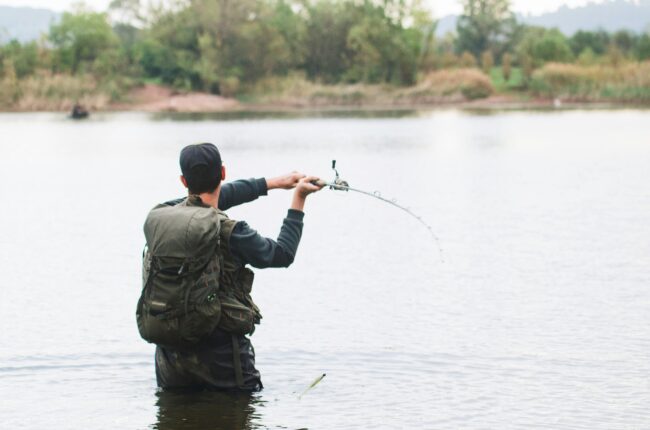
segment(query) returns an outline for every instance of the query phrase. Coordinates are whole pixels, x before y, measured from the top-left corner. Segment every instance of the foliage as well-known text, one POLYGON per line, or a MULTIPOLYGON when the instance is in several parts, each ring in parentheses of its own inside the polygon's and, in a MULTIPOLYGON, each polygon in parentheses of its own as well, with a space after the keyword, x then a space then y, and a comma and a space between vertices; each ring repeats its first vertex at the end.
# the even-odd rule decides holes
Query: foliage
POLYGON ((415 81, 420 57, 423 51, 423 41, 428 43, 433 32, 433 23, 418 1, 385 0, 381 2, 367 0, 359 2, 351 1, 334 2, 321 0, 308 4, 307 8, 305 69, 309 77, 313 79, 319 78, 327 82, 337 82, 341 80, 349 82, 390 82, 398 84, 410 84, 415 81))
POLYGON ((497 93, 520 91, 524 86, 524 81, 523 70, 519 67, 511 67, 510 74, 507 80, 503 72, 503 68, 495 67, 491 70, 490 77, 491 81, 497 93))
POLYGON ((50 29, 49 39, 55 47, 55 59, 53 65, 54 70, 76 73, 82 68, 91 69, 94 61, 105 51, 115 49, 118 41, 107 20, 107 15, 103 13, 95 13, 80 8, 76 13, 65 12, 62 17, 60 23, 53 25, 50 29))
POLYGON ((595 55, 602 55, 605 53, 606 49, 610 42, 609 34, 602 30, 595 32, 581 30, 575 33, 569 40, 570 46, 573 52, 576 56, 582 53, 585 49, 589 48, 595 55))
POLYGON ((538 27, 528 27, 525 31, 523 36, 516 49, 517 55, 520 59, 527 58, 532 60, 534 66, 538 67, 548 62, 568 62, 572 60, 572 53, 566 38, 559 30, 553 29, 550 30, 538 27))
POLYGON ((505 82, 509 82, 512 72, 512 57, 510 53, 505 53, 502 58, 502 75, 505 82))
POLYGON ((476 58, 489 49, 499 55, 509 47, 508 43, 516 32, 516 23, 514 15, 510 9, 510 0, 462 0, 463 8, 463 14, 459 17, 457 25, 457 48, 458 52, 470 51, 476 58))
POLYGON ((423 5, 423 0, 111 0, 109 13, 97 13, 81 6, 63 14, 59 22, 51 26, 48 37, 36 42, 11 41, 0 46, 0 103, 4 106, 53 106, 52 97, 61 97, 64 105, 77 97, 92 97, 94 105, 122 99, 131 87, 148 81, 172 87, 177 91, 202 91, 232 97, 246 97, 266 86, 279 85, 307 91, 313 103, 357 103, 368 101, 387 102, 377 93, 384 91, 403 100, 430 100, 449 97, 442 88, 455 88, 454 97, 467 98, 482 97, 495 91, 530 90, 541 96, 573 89, 576 94, 593 94, 587 88, 597 88, 601 97, 642 94, 647 91, 634 68, 637 63, 650 59, 650 34, 635 34, 630 32, 580 31, 569 37, 556 30, 518 25, 510 9, 510 0, 461 0, 464 10, 458 22, 457 31, 440 38, 435 37, 436 24, 423 5), (625 82, 634 77, 637 86, 615 84, 611 70, 620 70, 628 74, 616 76, 625 82), (339 84, 343 90, 327 89, 324 84, 339 84), (587 76, 608 81, 606 88, 587 76), (556 63, 572 63, 580 66, 564 68, 556 63), (434 85, 432 75, 446 83, 434 85), (450 76, 458 74, 461 86, 450 76), (60 93, 54 86, 58 84, 66 89, 60 93), (485 74, 475 69, 478 62, 485 74), (428 96, 418 99, 417 91, 428 96))
MULTIPOLYGON (((15 75, 19 79, 33 74, 39 65, 39 49, 36 42, 29 42, 21 45, 18 41, 13 40, 0 49, 0 59, 6 59, 11 60, 15 75)), ((4 67, 2 69, 4 72, 4 67)))
POLYGON ((225 84, 229 92, 267 76, 287 74, 291 70, 305 70, 309 77, 327 82, 389 82, 397 84, 412 84, 416 79, 423 43, 432 32, 432 22, 418 1, 386 0, 380 2, 368 0, 362 1, 345 0, 334 2, 322 0, 308 1, 273 0, 190 0, 177 9, 158 14, 138 44, 138 56, 142 69, 148 78, 159 77, 165 83, 186 89, 198 89, 222 94, 225 84))
POLYGON ((650 34, 646 33, 639 37, 636 45, 633 50, 637 58, 641 61, 645 60, 650 59, 650 34))

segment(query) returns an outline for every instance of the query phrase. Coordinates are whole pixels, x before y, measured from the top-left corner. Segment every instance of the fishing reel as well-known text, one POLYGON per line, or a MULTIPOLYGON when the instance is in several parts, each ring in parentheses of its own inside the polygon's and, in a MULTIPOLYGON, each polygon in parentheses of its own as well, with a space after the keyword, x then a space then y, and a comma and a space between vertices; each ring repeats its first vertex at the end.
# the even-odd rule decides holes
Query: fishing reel
POLYGON ((334 179, 329 183, 321 179, 312 182, 316 185, 323 186, 321 187, 328 186, 332 190, 349 191, 349 183, 346 181, 340 178, 339 172, 336 168, 336 160, 332 160, 332 169, 335 173, 334 179))

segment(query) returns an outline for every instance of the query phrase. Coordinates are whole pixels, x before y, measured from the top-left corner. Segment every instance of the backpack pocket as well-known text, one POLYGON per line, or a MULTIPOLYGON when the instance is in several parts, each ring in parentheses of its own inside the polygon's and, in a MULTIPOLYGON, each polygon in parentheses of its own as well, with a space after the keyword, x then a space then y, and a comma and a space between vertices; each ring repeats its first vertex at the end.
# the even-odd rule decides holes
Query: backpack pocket
POLYGON ((253 311, 233 296, 224 296, 226 295, 220 297, 221 305, 221 317, 218 326, 221 329, 229 333, 240 335, 252 334, 255 327, 255 315, 253 311))
POLYGON ((221 315, 221 308, 218 297, 214 294, 214 299, 194 306, 194 309, 185 314, 179 315, 179 332, 183 342, 190 344, 195 344, 212 333, 219 323, 221 315))
POLYGON ((221 315, 221 306, 218 298, 215 294, 213 299, 195 306, 186 313, 179 310, 160 313, 144 300, 140 300, 136 314, 138 327, 141 337, 151 343, 172 348, 184 348, 195 344, 212 333, 219 323, 221 315))

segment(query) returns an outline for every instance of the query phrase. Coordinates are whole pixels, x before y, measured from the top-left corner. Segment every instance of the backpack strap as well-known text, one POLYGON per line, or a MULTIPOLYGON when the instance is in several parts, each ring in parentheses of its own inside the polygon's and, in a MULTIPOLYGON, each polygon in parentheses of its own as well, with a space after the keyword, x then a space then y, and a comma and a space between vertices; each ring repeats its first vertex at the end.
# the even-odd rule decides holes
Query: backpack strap
POLYGON ((236 335, 233 334, 232 338, 233 364, 235 375, 236 384, 240 389, 244 387, 243 373, 241 364, 240 349, 239 342, 236 335))
POLYGON ((226 251, 230 255, 230 239, 233 231, 237 223, 237 221, 229 219, 230 218, 226 218, 221 221, 220 232, 220 239, 222 243, 226 247, 222 247, 222 251, 226 251))
MULTIPOLYGON (((231 335, 232 343, 233 367, 235 375, 235 380, 238 388, 242 389, 244 386, 243 372, 241 362, 241 351, 237 335, 233 334, 231 335)), ((232 259, 232 255, 230 251, 230 239, 233 231, 238 221, 236 221, 226 218, 221 221, 220 233, 221 249, 222 253, 227 253, 227 258, 232 259)), ((222 258, 226 257, 224 254, 222 258)))

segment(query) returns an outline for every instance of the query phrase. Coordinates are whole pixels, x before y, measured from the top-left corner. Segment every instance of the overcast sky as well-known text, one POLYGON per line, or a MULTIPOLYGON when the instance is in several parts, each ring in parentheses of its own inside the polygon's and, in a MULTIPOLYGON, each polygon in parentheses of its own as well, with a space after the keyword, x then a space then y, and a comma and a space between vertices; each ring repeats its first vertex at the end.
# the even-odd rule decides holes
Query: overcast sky
MULTIPOLYGON (((552 11, 563 5, 573 7, 586 4, 589 0, 513 0, 513 7, 516 12, 538 14, 543 12, 552 11)), ((52 9, 60 11, 65 10, 79 0, 0 0, 0 5, 22 6, 39 7, 52 9)), ((424 0, 433 10, 435 16, 440 17, 449 14, 459 13, 461 9, 458 0, 424 0)), ((87 0, 84 2, 97 10, 104 10, 110 2, 110 0, 87 0)))

